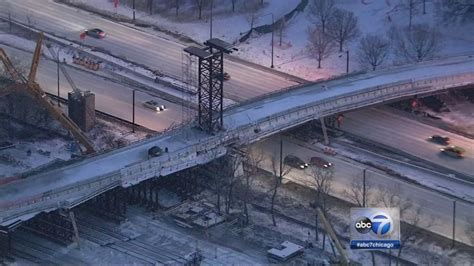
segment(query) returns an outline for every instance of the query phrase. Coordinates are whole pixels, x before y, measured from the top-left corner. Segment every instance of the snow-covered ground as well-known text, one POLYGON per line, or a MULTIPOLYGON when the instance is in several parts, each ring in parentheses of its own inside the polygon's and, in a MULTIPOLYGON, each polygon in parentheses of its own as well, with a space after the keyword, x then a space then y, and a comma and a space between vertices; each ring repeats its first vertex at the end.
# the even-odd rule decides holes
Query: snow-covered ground
MULTIPOLYGON (((0 184, 2 178, 17 175, 37 167, 42 167, 49 163, 53 163, 59 161, 66 161, 70 159, 72 154, 80 152, 76 149, 71 149, 72 140, 68 140, 58 137, 49 139, 40 139, 30 138, 32 139, 13 140, 16 146, 8 149, 0 150, 0 184)), ((126 145, 144 138, 147 133, 138 129, 133 134, 128 126, 127 126, 101 119, 98 119, 97 125, 87 134, 93 143, 97 150, 105 150, 126 145)))
MULTIPOLYGON (((274 60, 276 69, 310 80, 315 80, 345 73, 346 69, 346 52, 338 52, 337 46, 329 58, 323 60, 321 69, 317 69, 317 61, 311 58, 307 48, 308 42, 308 28, 315 24, 307 7, 304 12, 299 13, 290 20, 284 31, 281 46, 279 44, 279 36, 275 31, 274 54, 274 60)), ((336 0, 337 7, 354 12, 358 19, 361 36, 368 33, 373 33, 385 35, 393 25, 399 27, 408 25, 408 9, 403 5, 401 0, 354 1, 336 0)), ((468 23, 461 25, 444 25, 439 22, 434 8, 433 1, 426 1, 426 15, 422 11, 421 4, 416 7, 417 11, 413 18, 413 23, 427 23, 435 26, 440 32, 441 48, 436 56, 446 56, 459 54, 474 53, 473 40, 473 34, 465 34, 472 31, 473 25, 468 23)), ((173 15, 150 15, 144 12, 137 12, 136 16, 138 21, 156 25, 161 28, 190 37, 198 42, 202 42, 209 38, 209 10, 203 10, 203 19, 198 21, 196 12, 192 13, 188 10, 192 7, 180 7, 185 13, 176 19, 173 15)), ((215 7, 213 14, 213 37, 217 37, 235 44, 241 36, 249 30, 249 11, 243 11, 232 13, 229 9, 231 5, 227 3, 215 7)), ((240 50, 234 54, 239 57, 266 66, 270 66, 271 46, 271 34, 255 35, 245 42, 236 44, 240 50)), ((295 8, 300 1, 294 0, 266 0, 264 7, 253 11, 257 17, 254 27, 271 23, 271 17, 266 14, 274 13, 275 21, 295 8)), ((114 13, 113 2, 108 0, 73 0, 72 2, 87 5, 102 12, 114 13)), ((362 70, 355 55, 358 45, 358 39, 349 43, 343 50, 350 50, 350 71, 362 70)), ((121 4, 116 11, 118 15, 131 18, 133 10, 121 4)), ((387 61, 382 67, 387 67, 398 62, 392 52, 387 61)))

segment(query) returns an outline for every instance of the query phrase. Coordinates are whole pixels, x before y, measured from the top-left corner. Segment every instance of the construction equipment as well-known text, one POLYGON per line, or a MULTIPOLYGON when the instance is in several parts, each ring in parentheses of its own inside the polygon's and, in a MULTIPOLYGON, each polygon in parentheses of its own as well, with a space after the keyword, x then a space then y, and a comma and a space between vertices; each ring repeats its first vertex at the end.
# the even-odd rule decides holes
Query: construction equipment
MULTIPOLYGON (((0 48, 0 57, 7 70, 14 80, 15 81, 20 83, 27 91, 29 93, 45 107, 47 111, 65 127, 75 138, 79 142, 84 146, 84 149, 81 148, 82 153, 87 154, 94 153, 95 150, 93 145, 82 130, 66 115, 58 108, 55 107, 48 99, 47 95, 35 81, 35 79, 41 53, 42 41, 45 34, 40 33, 37 41, 29 75, 27 79, 20 73, 14 67, 3 49, 0 48)), ((19 88, 20 86, 16 85, 12 88, 19 88)), ((10 86, 10 91, 12 90, 10 86)))

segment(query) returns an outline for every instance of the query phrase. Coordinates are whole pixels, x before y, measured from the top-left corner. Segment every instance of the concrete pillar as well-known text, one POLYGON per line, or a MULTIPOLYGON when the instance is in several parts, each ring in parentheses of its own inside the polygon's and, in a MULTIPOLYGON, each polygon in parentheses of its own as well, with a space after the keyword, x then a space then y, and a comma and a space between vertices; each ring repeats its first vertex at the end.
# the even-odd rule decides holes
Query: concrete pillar
POLYGON ((324 137, 324 141, 325 145, 329 145, 329 141, 327 133, 327 131, 324 120, 324 117, 321 117, 320 120, 323 133, 324 137))
POLYGON ((7 227, 0 226, 0 258, 5 258, 10 256, 11 250, 11 233, 8 229, 7 227))

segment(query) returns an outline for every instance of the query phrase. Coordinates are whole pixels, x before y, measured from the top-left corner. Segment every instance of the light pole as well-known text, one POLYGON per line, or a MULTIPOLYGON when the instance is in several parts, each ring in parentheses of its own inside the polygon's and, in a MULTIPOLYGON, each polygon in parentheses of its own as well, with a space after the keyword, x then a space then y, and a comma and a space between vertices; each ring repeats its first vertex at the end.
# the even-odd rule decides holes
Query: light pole
MULTIPOLYGON (((349 50, 344 51, 346 52, 346 74, 350 73, 349 72, 349 50)), ((342 55, 339 55, 339 57, 342 57, 342 55)))
POLYGON ((138 89, 134 89, 132 93, 132 132, 135 133, 135 93, 137 90, 138 89))
POLYGON ((211 0, 210 13, 210 39, 212 39, 213 25, 213 0, 211 0))
POLYGON ((60 47, 57 52, 57 104, 59 108, 60 106, 60 61, 59 56, 60 58, 60 51, 65 47, 60 47))
POLYGON ((132 4, 133 12, 133 21, 135 21, 135 0, 133 0, 132 4))
POLYGON ((270 15, 271 15, 272 20, 271 29, 271 45, 272 43, 271 50, 271 68, 274 68, 274 15, 273 13, 269 13, 258 17, 261 18, 270 15))

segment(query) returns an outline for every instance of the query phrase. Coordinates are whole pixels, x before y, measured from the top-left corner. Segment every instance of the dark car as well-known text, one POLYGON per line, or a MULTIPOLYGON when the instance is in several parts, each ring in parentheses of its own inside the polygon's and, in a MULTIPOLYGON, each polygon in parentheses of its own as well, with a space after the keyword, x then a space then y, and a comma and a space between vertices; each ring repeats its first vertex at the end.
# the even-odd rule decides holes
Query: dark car
POLYGON ((451 157, 458 158, 463 158, 464 156, 465 150, 462 148, 458 146, 451 146, 444 148, 440 149, 440 150, 442 153, 451 157))
POLYGON ((161 148, 157 146, 154 146, 148 149, 148 158, 152 157, 156 157, 160 156, 163 152, 161 148))
POLYGON ((433 142, 442 145, 448 145, 450 141, 450 139, 449 137, 437 135, 432 135, 434 136, 430 136, 428 139, 433 142))
POLYGON ((229 74, 226 72, 222 73, 224 74, 216 73, 214 73, 213 76, 214 78, 224 80, 222 81, 226 81, 230 79, 231 78, 230 74, 229 74))
POLYGON ((105 37, 106 35, 106 33, 102 30, 97 28, 93 28, 95 29, 85 30, 85 34, 88 36, 95 37, 93 38, 98 38, 100 39, 105 37))
POLYGON ((295 168, 302 169, 308 167, 308 164, 304 162, 304 161, 297 157, 292 155, 289 155, 284 158, 284 162, 285 164, 295 168))
POLYGON ((310 164, 320 168, 328 168, 333 166, 333 164, 320 157, 312 157, 310 161, 310 164))

